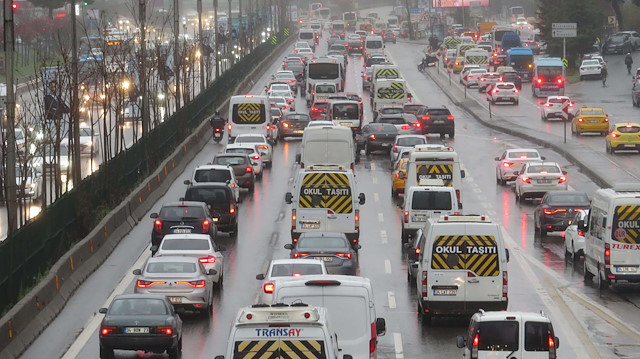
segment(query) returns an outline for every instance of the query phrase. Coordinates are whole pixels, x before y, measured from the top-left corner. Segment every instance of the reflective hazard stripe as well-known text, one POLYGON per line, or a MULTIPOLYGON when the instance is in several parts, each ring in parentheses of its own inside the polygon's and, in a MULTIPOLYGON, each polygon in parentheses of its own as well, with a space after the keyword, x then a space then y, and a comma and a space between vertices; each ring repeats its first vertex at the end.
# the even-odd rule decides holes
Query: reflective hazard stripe
POLYGON ((340 214, 353 212, 353 201, 351 191, 351 187, 349 179, 345 173, 307 173, 302 181, 302 185, 300 189, 299 200, 299 208, 323 208, 330 209, 334 212, 340 214), (328 189, 348 189, 348 195, 320 195, 316 194, 308 195, 304 193, 307 188, 323 190, 328 189))
POLYGON ((381 78, 390 78, 388 79, 394 78, 398 78, 399 76, 399 71, 396 69, 377 69, 376 72, 376 77, 381 78))
POLYGON ((472 64, 482 64, 487 63, 488 59, 487 57, 483 56, 467 56, 466 59, 467 63, 472 64))
POLYGON ((280 342, 280 354, 282 358, 291 359, 324 359, 325 357, 323 342, 315 340, 284 340, 280 342))
POLYGON ((255 341, 238 341, 235 343, 234 354, 234 358, 241 359, 274 359, 279 358, 278 349, 279 351, 279 344, 277 340, 259 340, 255 341))
POLYGON ((437 236, 433 242, 431 266, 433 269, 450 270, 468 270, 473 272, 480 277, 495 276, 499 276, 498 249, 494 236, 474 236, 460 235, 458 236, 437 236))
POLYGON ((318 340, 257 340, 255 341, 249 340, 247 341, 236 341, 234 348, 234 359, 326 359, 324 341, 318 340))
POLYGON ((453 186, 453 165, 447 164, 448 165, 436 164, 428 164, 426 165, 417 165, 416 170, 416 179, 418 182, 422 179, 443 179, 444 185, 449 187, 453 186))
POLYGON ((612 227, 611 236, 613 240, 627 244, 640 244, 640 227, 640 215, 640 206, 634 205, 622 205, 616 207, 612 227))
POLYGON ((237 114, 240 119, 245 123, 254 122, 258 122, 261 120, 260 115, 260 108, 261 104, 255 103, 241 103, 237 105, 237 114))

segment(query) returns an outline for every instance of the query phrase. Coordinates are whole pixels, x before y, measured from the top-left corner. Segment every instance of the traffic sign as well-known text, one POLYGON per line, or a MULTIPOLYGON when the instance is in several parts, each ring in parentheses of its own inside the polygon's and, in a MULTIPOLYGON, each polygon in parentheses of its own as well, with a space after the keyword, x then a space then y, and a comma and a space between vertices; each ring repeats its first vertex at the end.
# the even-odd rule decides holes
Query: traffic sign
POLYGON ((577 37, 577 29, 552 29, 552 37, 555 38, 568 38, 577 37))
POLYGON ((563 99, 562 106, 562 119, 563 121, 567 121, 569 117, 569 114, 570 100, 566 99, 563 99))
POLYGON ((552 29, 572 29, 576 30, 577 28, 577 23, 552 23, 552 29))
POLYGON ((614 16, 608 16, 608 22, 606 22, 610 25, 615 25, 616 21, 616 17, 614 16))
POLYGON ((568 60, 566 58, 562 58, 562 61, 566 69, 567 67, 568 69, 568 60))

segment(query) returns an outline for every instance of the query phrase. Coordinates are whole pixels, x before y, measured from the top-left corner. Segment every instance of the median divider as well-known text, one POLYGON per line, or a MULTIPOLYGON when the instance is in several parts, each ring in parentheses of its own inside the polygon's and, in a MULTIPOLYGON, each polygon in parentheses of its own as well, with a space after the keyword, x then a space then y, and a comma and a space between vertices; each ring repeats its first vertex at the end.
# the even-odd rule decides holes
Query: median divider
POLYGON ((183 140, 168 157, 106 216, 81 240, 74 245, 51 266, 47 274, 15 305, 0 320, 0 359, 11 359, 18 358, 59 313, 78 287, 102 264, 120 242, 166 192, 170 186, 182 173, 187 165, 202 149, 212 136, 209 122, 204 120, 216 109, 222 112, 228 109, 228 98, 231 94, 248 92, 258 76, 267 69, 269 64, 281 57, 282 50, 292 44, 297 36, 293 34, 269 49, 261 49, 260 59, 253 59, 249 53, 246 61, 238 63, 238 73, 245 74, 243 81, 237 80, 225 84, 224 101, 205 97, 205 93, 201 94, 192 101, 207 106, 200 106, 191 113, 199 119, 186 118, 186 111, 184 107, 174 115, 182 116, 185 121, 199 121, 199 124, 188 137, 183 140))

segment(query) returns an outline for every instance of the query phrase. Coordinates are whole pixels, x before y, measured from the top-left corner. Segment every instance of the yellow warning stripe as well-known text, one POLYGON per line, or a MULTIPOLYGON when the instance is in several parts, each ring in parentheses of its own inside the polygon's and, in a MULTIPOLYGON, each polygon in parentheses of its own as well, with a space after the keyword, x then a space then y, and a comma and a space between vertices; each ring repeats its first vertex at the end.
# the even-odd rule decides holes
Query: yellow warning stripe
POLYGON ((237 107, 237 115, 242 121, 246 123, 255 122, 259 122, 261 119, 261 104, 255 103, 241 103, 236 105, 237 107))
POLYGON ((443 179, 444 185, 449 187, 453 186, 453 165, 447 164, 448 165, 429 164, 424 165, 417 165, 416 170, 416 179, 419 183, 421 176, 427 176, 422 178, 439 179, 443 179), (450 175, 448 179, 437 176, 438 175, 450 175))
POLYGON ((432 257, 432 269, 470 270, 480 277, 495 276, 499 276, 498 250, 494 236, 470 235, 472 236, 461 235, 457 236, 437 236, 433 242, 432 257), (476 253, 469 247, 485 247, 478 250, 487 250, 491 252, 487 253, 476 253), (444 248, 443 253, 438 253, 436 248, 444 248))
POLYGON ((305 189, 314 188, 322 190, 330 188, 337 189, 343 188, 351 191, 349 178, 344 173, 324 173, 307 173, 303 179, 299 197, 299 204, 300 208, 323 208, 330 209, 336 213, 351 213, 353 210, 353 202, 352 195, 310 195, 304 194, 305 189))
POLYGON ((640 244, 640 230, 637 228, 633 228, 635 224, 627 226, 626 227, 624 222, 637 222, 640 221, 640 206, 634 205, 624 205, 616 207, 615 214, 612 225, 613 229, 611 235, 613 240, 627 244, 640 244), (625 236, 620 240, 621 234, 625 236), (619 225, 620 221, 624 223, 619 225), (623 231, 622 233, 618 232, 623 231))

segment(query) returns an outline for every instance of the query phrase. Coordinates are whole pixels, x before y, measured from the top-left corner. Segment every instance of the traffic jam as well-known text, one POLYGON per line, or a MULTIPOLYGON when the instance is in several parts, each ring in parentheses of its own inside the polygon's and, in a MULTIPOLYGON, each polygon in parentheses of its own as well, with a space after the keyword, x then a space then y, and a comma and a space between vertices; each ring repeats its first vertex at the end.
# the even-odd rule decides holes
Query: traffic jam
MULTIPOLYGON (((522 106, 524 84, 540 104, 540 121, 566 120, 571 135, 605 135, 601 146, 608 153, 640 148, 640 123, 611 123, 604 108, 580 103, 566 95, 567 75, 562 59, 545 57, 535 27, 519 16, 511 23, 481 23, 473 30, 455 24, 436 46, 408 42, 401 16, 365 10, 339 13, 316 2, 299 20, 295 40, 250 92, 231 96, 227 112, 211 119, 214 140, 165 196, 143 225, 148 246, 129 275, 133 284, 100 307, 98 333, 82 345, 77 358, 99 349, 99 358, 132 357, 361 359, 368 358, 509 358, 606 357, 576 319, 599 310, 594 304, 578 314, 567 307, 587 299, 562 288, 544 292, 560 275, 544 267, 552 256, 555 271, 575 271, 570 281, 617 300, 619 282, 635 293, 640 276, 640 183, 582 190, 583 174, 552 150, 512 138, 507 146, 497 142, 495 131, 486 136, 494 153, 473 147, 468 113, 423 90, 429 70, 465 89, 477 88, 479 97, 493 110, 522 106), (511 203, 505 209, 479 204, 487 190, 474 183, 481 177, 497 189, 500 203, 511 203), (520 242, 508 226, 514 222, 532 229, 530 248, 520 242), (408 69, 400 45, 425 57, 408 69), (241 261, 250 269, 264 262, 259 274, 236 270, 241 261), (549 242, 562 249, 562 257, 542 251, 549 242), (273 235, 261 229, 267 221, 277 227, 273 235), (276 250, 265 253, 257 238, 276 250)), ((614 323, 618 313, 608 309, 599 317, 629 336, 632 343, 620 357, 638 356, 636 328, 614 323)), ((579 79, 602 76, 594 71, 607 63, 594 53, 582 62, 579 79)))

